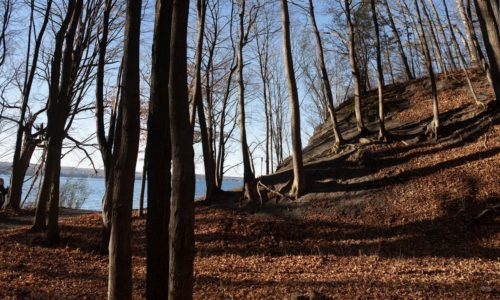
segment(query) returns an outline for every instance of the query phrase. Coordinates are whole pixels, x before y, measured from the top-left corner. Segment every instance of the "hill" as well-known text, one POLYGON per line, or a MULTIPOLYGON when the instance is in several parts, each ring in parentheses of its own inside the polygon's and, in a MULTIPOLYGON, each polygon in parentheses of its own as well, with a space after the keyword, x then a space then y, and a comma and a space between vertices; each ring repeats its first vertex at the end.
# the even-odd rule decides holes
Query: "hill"
MULTIPOLYGON (((196 204, 196 243, 194 299, 359 299, 370 298, 495 299, 500 295, 500 222, 499 218, 500 190, 500 134, 499 115, 491 103, 493 96, 482 74, 474 74, 474 84, 486 106, 482 108, 474 105, 460 74, 453 74, 447 77, 441 76, 439 83, 442 127, 438 141, 427 140, 423 132, 431 116, 430 89, 425 79, 390 86, 386 93, 389 114, 387 124, 393 138, 387 142, 380 142, 369 136, 361 140, 356 137, 353 124, 352 101, 341 105, 338 110, 342 133, 348 141, 339 154, 332 151, 332 134, 327 123, 318 127, 304 151, 306 166, 308 194, 295 201, 275 195, 287 193, 291 180, 290 166, 286 161, 277 173, 259 179, 268 188, 260 191, 269 199, 257 214, 241 206, 239 192, 230 192, 210 205, 196 204)), ((0 298, 106 298, 107 256, 99 254, 101 215, 95 214, 66 216, 61 220, 62 248, 45 247, 42 235, 25 233, 30 221, 0 211, 0 223, 16 224, 15 228, 0 229, 0 298)), ((135 217, 133 223, 133 254, 134 298, 145 298, 145 220, 135 217)), ((362 101, 370 130, 376 131, 375 114, 369 113, 377 101, 372 91, 362 101)))

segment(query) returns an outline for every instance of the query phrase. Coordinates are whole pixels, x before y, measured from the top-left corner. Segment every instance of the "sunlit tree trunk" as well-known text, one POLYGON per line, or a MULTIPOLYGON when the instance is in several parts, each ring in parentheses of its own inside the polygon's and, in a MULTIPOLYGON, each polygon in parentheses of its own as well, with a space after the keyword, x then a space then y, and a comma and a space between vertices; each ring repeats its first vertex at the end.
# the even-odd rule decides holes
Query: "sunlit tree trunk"
POLYGON ((483 38, 484 44, 488 58, 490 75, 492 80, 492 86, 494 90, 496 98, 496 103, 500 104, 500 30, 497 23, 491 2, 487 0, 474 0, 474 2, 483 38))
POLYGON ((237 55, 238 67, 237 65, 238 79, 238 93, 240 113, 239 123, 240 123, 241 148, 243 161, 244 175, 244 190, 245 198, 256 205, 260 205, 260 201, 257 189, 255 177, 252 167, 247 139, 246 130, 245 97, 245 91, 243 75, 244 62, 243 57, 243 49, 246 42, 246 37, 244 23, 246 4, 246 0, 241 0, 240 5, 239 21, 240 39, 238 45, 237 55))
POLYGON ((427 129, 433 139, 438 139, 439 120, 439 116, 438 97, 437 90, 436 81, 429 49, 426 38, 425 30, 422 23, 422 20, 418 3, 418 0, 414 0, 414 4, 416 11, 418 24, 420 31, 420 42, 421 42, 424 54, 425 62, 429 77, 431 85, 432 93, 433 115, 433 120, 429 125, 427 129))
POLYGON ((375 0, 370 1, 371 6, 372 16, 375 32, 376 57, 377 67, 378 91, 378 108, 379 128, 378 138, 383 141, 386 137, 385 130, 385 123, 384 102, 383 95, 385 83, 384 82, 384 76, 382 63, 382 59, 380 38, 380 34, 377 14, 375 0))
POLYGON ((302 147, 300 125, 300 110, 297 86, 296 81, 291 48, 290 33, 290 25, 288 7, 288 0, 281 0, 281 16, 282 22, 283 44, 284 59, 285 75, 287 80, 288 94, 290 102, 291 118, 292 148, 293 150, 292 157, 294 178, 290 194, 294 195, 297 198, 305 194, 306 186, 302 154, 302 147))
POLYGON ((361 106, 361 77, 357 60, 355 42, 354 23, 353 25, 351 10, 351 0, 344 0, 345 8, 344 6, 347 21, 348 33, 348 37, 349 59, 353 78, 354 86, 354 108, 356 120, 356 124, 359 134, 365 134, 367 130, 366 130, 363 119, 362 115, 361 106))
POLYGON ((324 57, 324 52, 320 34, 316 21, 313 4, 313 0, 309 0, 309 13, 316 41, 317 47, 319 67, 321 73, 322 85, 324 91, 324 95, 327 99, 327 103, 329 115, 332 123, 332 127, 335 139, 334 147, 337 151, 343 141, 343 140, 338 124, 335 112, 334 105, 333 95, 331 89, 330 82, 328 74, 324 57))
POLYGON ((389 5, 387 0, 384 0, 383 2, 385 6, 389 23, 397 44, 399 53, 405 70, 406 75, 409 80, 414 79, 414 75, 411 70, 410 67, 409 63, 402 44, 399 32, 395 24, 391 9, 389 5))

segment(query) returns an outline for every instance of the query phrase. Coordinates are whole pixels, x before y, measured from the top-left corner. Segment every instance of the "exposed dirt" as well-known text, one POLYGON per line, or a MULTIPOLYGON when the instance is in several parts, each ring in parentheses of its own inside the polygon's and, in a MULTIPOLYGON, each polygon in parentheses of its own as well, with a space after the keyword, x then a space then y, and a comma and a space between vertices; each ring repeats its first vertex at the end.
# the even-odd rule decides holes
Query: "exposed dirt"
MULTIPOLYGON (((332 153, 328 127, 319 128, 305 152, 308 194, 296 201, 277 199, 269 193, 270 199, 257 214, 238 207, 239 194, 233 192, 210 206, 196 205, 196 220, 195 299, 298 299, 299 295, 315 294, 318 299, 382 298, 387 299, 411 298, 456 299, 500 299, 500 211, 497 207, 500 201, 500 116, 492 107, 486 110, 474 106, 457 74, 440 85, 442 116, 441 138, 435 143, 422 137, 422 131, 430 117, 430 104, 423 80, 389 90, 398 108, 392 111, 387 125, 395 139, 386 143, 371 141, 363 145, 355 142, 354 133, 345 128, 344 132, 352 143, 339 154, 332 153)), ((58 248, 47 248, 41 235, 28 233, 30 215, 16 216, 0 212, 0 298, 25 299, 100 299, 106 297, 107 275, 107 257, 97 253, 100 235, 100 217, 97 213, 69 216, 61 219, 62 242, 58 248)), ((133 244, 134 298, 145 298, 145 221, 134 218, 133 244)), ((281 172, 260 180, 269 187, 285 192, 292 173, 284 166, 281 172)), ((477 74, 475 83, 483 99, 492 99, 491 92, 477 74)), ((376 123, 370 123, 370 130, 376 129, 376 123)), ((348 116, 341 111, 341 118, 348 116)))

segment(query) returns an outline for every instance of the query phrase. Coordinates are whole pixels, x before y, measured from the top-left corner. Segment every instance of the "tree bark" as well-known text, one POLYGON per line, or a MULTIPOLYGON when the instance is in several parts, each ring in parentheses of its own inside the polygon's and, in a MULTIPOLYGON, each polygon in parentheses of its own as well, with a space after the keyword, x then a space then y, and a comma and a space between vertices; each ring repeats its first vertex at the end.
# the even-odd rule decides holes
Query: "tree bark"
POLYGON ((486 0, 474 0, 475 5, 478 18, 489 63, 489 70, 492 81, 491 82, 495 93, 497 106, 500 102, 500 32, 491 3, 486 0))
POLYGON ((194 154, 192 143, 193 137, 189 117, 189 107, 187 81, 187 36, 189 1, 185 0, 173 0, 172 20, 169 86, 170 114, 170 127, 172 146, 172 159, 173 163, 172 174, 172 188, 170 226, 169 227, 170 239, 169 243, 170 249, 169 288, 168 299, 192 299, 193 285, 194 237, 194 201, 195 187, 194 154))
POLYGON ((479 58, 478 50, 474 41, 473 36, 475 36, 475 32, 470 20, 467 15, 464 7, 463 0, 455 0, 457 8, 465 30, 466 42, 466 47, 473 66, 478 67, 482 67, 480 63, 479 58))
MULTIPOLYGON (((427 25, 430 35, 430 36, 435 48, 434 54, 435 54, 442 73, 447 74, 448 71, 444 62, 444 59, 442 55, 441 48, 438 38, 435 32, 434 27, 428 12, 424 0, 419 0, 422 5, 422 11, 424 14, 427 25)), ((420 25, 424 26, 420 22, 419 26, 420 25)))
POLYGON ((438 136, 439 122, 439 115, 438 98, 436 82, 435 76, 432 64, 432 60, 430 54, 429 48, 427 43, 425 31, 422 22, 422 20, 418 3, 418 0, 414 0, 414 3, 416 11, 419 28, 421 32, 421 42, 424 54, 425 62, 429 77, 431 85, 432 93, 433 115, 433 119, 428 127, 428 131, 433 139, 437 140, 438 136))
POLYGON ((345 0, 345 10, 347 22, 348 32, 348 37, 349 59, 353 78, 354 86, 354 109, 355 113, 357 130, 361 134, 366 134, 367 130, 364 124, 361 107, 361 79, 356 53, 355 42, 354 25, 352 21, 351 6, 351 0, 345 0))
MULTIPOLYGON (((205 174, 205 182, 206 186, 205 201, 210 202, 213 195, 218 190, 215 177, 215 163, 213 158, 213 154, 211 150, 211 140, 208 132, 204 106, 203 102, 201 80, 201 70, 203 46, 203 41, 205 25, 206 11, 206 0, 197 0, 198 28, 198 33, 196 46, 195 67, 195 74, 193 88, 193 96, 194 102, 193 109, 197 110, 198 116, 198 120, 200 128, 205 174)), ((207 94, 207 101, 208 99, 208 92, 207 94)))
MULTIPOLYGON (((69 0, 66 13, 55 38, 50 77, 50 84, 47 108, 47 160, 45 166, 44 178, 38 196, 34 222, 32 230, 38 230, 45 229, 46 225, 46 215, 47 205, 51 197, 54 181, 59 181, 59 174, 55 174, 61 159, 60 154, 62 149, 57 149, 62 143, 64 132, 64 127, 68 112, 64 105, 67 100, 67 95, 60 90, 60 78, 65 85, 61 85, 61 89, 67 89, 69 84, 70 75, 71 59, 67 54, 72 52, 74 36, 78 19, 74 14, 76 10, 81 10, 81 1, 69 0), (67 43, 63 58, 63 48, 66 37, 67 43), (63 69, 61 72, 61 64, 64 64, 63 69)), ((52 231, 50 236, 55 237, 52 231)), ((52 226, 51 230, 57 229, 52 226)), ((54 188, 59 188, 57 184, 54 188)))
POLYGON ((469 72, 468 72, 464 56, 461 50, 453 28, 446 0, 442 0, 445 11, 446 18, 450 29, 450 33, 452 42, 457 51, 459 62, 461 68, 464 73, 465 77, 474 100, 475 104, 480 106, 484 104, 478 99, 478 98, 470 78, 469 72))
POLYGON ((377 14, 375 0, 370 1, 371 6, 372 16, 375 32, 376 57, 377 67, 378 91, 378 110, 379 128, 378 139, 382 140, 386 139, 385 128, 385 124, 384 101, 383 94, 385 85, 384 80, 384 76, 382 63, 382 59, 381 48, 379 27, 377 14))
POLYGON ((141 0, 128 0, 126 8, 125 36, 124 40, 123 69, 122 85, 123 89, 121 103, 122 115, 121 128, 121 141, 116 158, 116 162, 114 166, 114 176, 112 221, 109 248, 109 266, 108 299, 131 299, 132 295, 131 248, 131 217, 136 165, 138 150, 140 130, 140 121, 139 60, 141 11, 142 5, 141 0))
POLYGON ((428 1, 435 16, 436 16, 437 28, 438 33, 440 34, 444 43, 445 51, 448 58, 448 61, 452 71, 456 71, 457 69, 451 49, 450 44, 444 30, 442 22, 433 0, 428 0, 428 1))
POLYGON ((403 63, 406 75, 409 80, 411 80, 415 78, 413 73, 412 72, 406 55, 403 47, 399 33, 395 24, 393 16, 389 5, 387 0, 384 0, 383 2, 386 9, 389 24, 393 33, 395 37, 398 48, 402 63, 403 63))
MULTIPOLYGON (((31 67, 28 73, 28 63, 31 50, 31 37, 33 25, 34 1, 31 1, 31 10, 30 27, 28 41, 28 47, 26 61, 26 75, 22 93, 21 113, 20 113, 13 158, 11 179, 8 200, 6 207, 10 208, 16 211, 20 209, 20 204, 22 196, 22 187, 27 169, 32 155, 35 148, 31 145, 23 144, 23 133, 31 130, 27 128, 28 124, 24 124, 33 81, 37 67, 41 43, 49 20, 52 0, 47 1, 47 4, 42 25, 35 41, 34 51, 31 63, 31 67)), ((30 139, 25 136, 24 141, 26 142, 30 139)))
POLYGON ((324 52, 320 34, 316 21, 313 4, 313 0, 309 0, 309 14, 313 28, 317 46, 317 53, 320 72, 324 94, 327 100, 327 105, 329 114, 332 124, 332 129, 334 134, 335 140, 334 149, 337 150, 342 145, 343 140, 338 124, 335 111, 332 91, 324 57, 324 52))
POLYGON ((169 113, 169 93, 168 89, 170 60, 170 45, 172 10, 172 0, 157 0, 153 40, 152 55, 151 92, 149 108, 147 149, 146 156, 148 183, 148 197, 146 235, 147 243, 146 247, 147 253, 147 299, 168 299, 169 248, 169 233, 168 229, 170 216, 171 178, 171 160, 172 156, 171 149, 169 113))
POLYGON ((243 59, 243 49, 246 43, 245 37, 246 35, 244 27, 244 21, 246 5, 246 0, 241 0, 240 5, 239 21, 240 39, 238 45, 237 59, 238 63, 237 69, 238 73, 238 91, 240 114, 240 125, 241 145, 244 173, 244 197, 256 206, 260 206, 260 200, 258 195, 256 182, 254 173, 252 170, 252 164, 250 158, 246 133, 245 97, 245 91, 243 75, 244 62, 243 59))
POLYGON ((282 22, 283 44, 285 75, 287 80, 288 94, 290 103, 291 117, 292 149, 292 155, 294 179, 290 194, 297 198, 301 196, 305 193, 306 187, 305 177, 303 163, 300 124, 300 110, 297 87, 293 62, 290 37, 290 25, 288 7, 288 0, 281 0, 281 16, 282 22))

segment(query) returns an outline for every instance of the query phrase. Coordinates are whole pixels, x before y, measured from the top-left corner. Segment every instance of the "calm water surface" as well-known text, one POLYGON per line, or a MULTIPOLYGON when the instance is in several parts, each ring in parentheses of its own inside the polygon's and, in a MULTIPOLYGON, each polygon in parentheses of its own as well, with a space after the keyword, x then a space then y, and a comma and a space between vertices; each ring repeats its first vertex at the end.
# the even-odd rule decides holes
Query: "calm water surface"
MULTIPOLYGON (((80 181, 78 185, 82 187, 87 191, 82 194, 89 194, 81 208, 84 209, 100 211, 101 209, 101 204, 103 196, 105 192, 105 184, 103 178, 91 177, 61 177, 61 189, 68 182, 80 181)), ((141 184, 141 179, 135 179, 134 193, 133 208, 136 209, 139 207, 139 199, 141 184)), ((242 181, 238 179, 225 179, 223 182, 223 189, 228 190, 242 186, 242 181)), ((196 179, 196 197, 202 197, 205 193, 205 183, 204 179, 196 179)), ((38 181, 26 201, 26 203, 34 203, 37 193, 38 181)), ((31 185, 31 181, 28 180, 23 187, 23 201, 31 185)), ((0 177, 4 178, 6 185, 9 185, 10 179, 9 174, 0 174, 0 177)))

